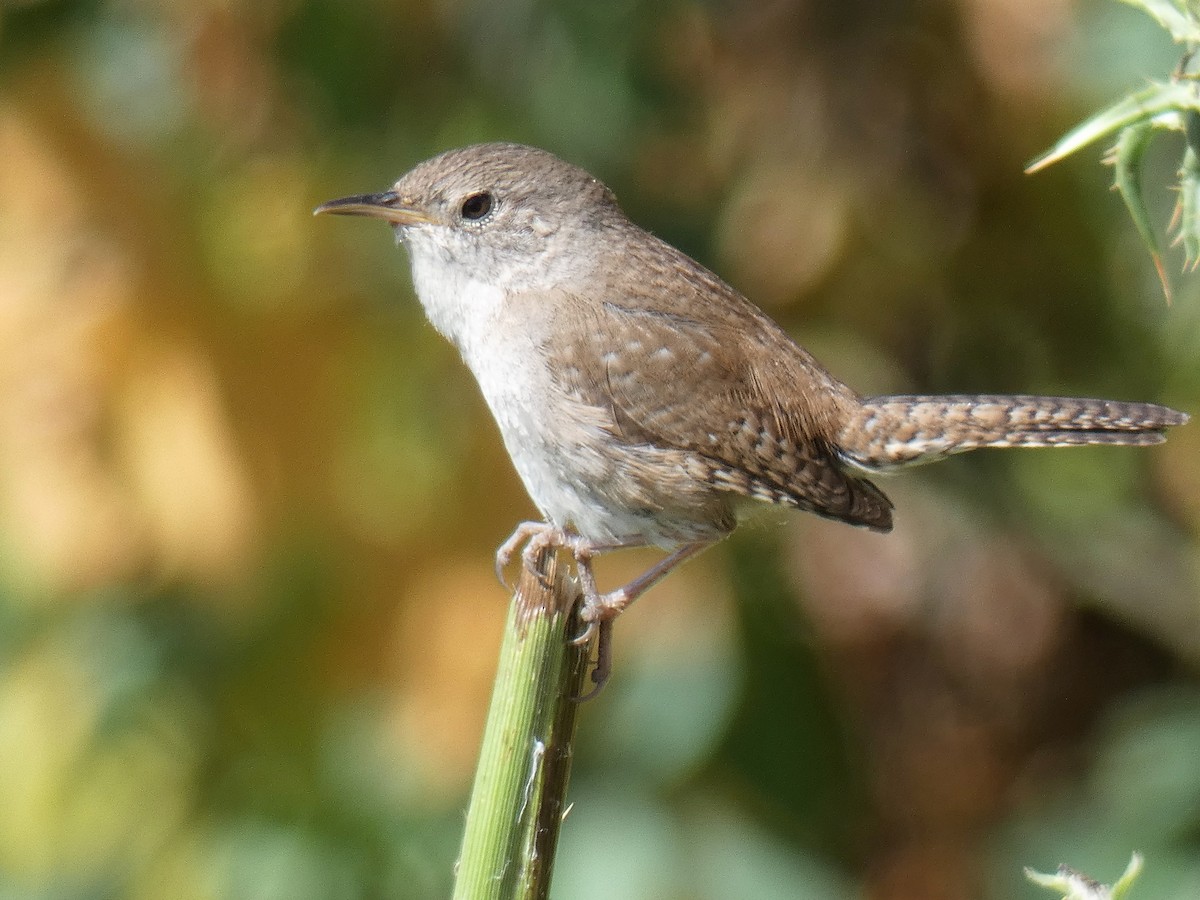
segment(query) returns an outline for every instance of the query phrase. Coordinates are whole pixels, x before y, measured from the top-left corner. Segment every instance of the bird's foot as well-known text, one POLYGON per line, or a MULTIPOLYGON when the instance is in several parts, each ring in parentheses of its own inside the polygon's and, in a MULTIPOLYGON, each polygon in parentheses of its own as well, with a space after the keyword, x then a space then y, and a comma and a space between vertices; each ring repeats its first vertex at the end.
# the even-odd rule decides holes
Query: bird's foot
POLYGON ((521 555, 523 564, 546 587, 550 586, 537 564, 539 555, 546 549, 569 549, 578 561, 581 553, 595 553, 591 545, 578 535, 546 522, 527 521, 519 524, 512 534, 497 549, 495 560, 495 570, 497 578, 504 587, 509 588, 504 572, 519 548, 524 545, 521 555))
POLYGON ((598 591, 592 566, 593 557, 601 553, 626 547, 645 546, 643 541, 606 544, 595 543, 573 532, 546 522, 522 522, 496 551, 496 575, 507 588, 503 573, 523 543, 522 562, 545 586, 550 587, 537 565, 540 554, 547 549, 564 549, 570 551, 575 561, 582 595, 580 618, 586 627, 571 642, 576 645, 585 645, 596 639, 597 655, 590 677, 595 687, 577 700, 581 701, 595 697, 610 677, 612 670, 612 628, 614 620, 636 599, 687 558, 711 545, 712 541, 702 541, 681 546, 641 575, 622 587, 603 594, 598 591))
POLYGON ((495 561, 497 578, 508 588, 504 572, 520 548, 523 565, 547 587, 546 578, 537 565, 540 554, 547 549, 564 549, 570 551, 575 561, 582 595, 580 618, 586 623, 583 631, 570 642, 575 645, 584 645, 597 638, 597 659, 591 673, 593 689, 576 699, 580 701, 594 697, 610 677, 612 666, 611 641, 613 619, 634 599, 623 588, 601 595, 597 588, 591 564, 593 557, 601 552, 618 548, 610 545, 597 545, 572 532, 546 522, 528 521, 520 524, 497 550, 495 561))

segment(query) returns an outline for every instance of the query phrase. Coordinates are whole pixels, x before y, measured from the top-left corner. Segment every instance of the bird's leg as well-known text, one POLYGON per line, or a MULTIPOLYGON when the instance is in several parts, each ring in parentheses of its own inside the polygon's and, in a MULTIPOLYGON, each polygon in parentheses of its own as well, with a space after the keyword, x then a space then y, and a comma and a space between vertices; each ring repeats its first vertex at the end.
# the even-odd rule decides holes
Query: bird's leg
POLYGON ((604 594, 598 593, 591 570, 591 557, 600 550, 593 548, 582 559, 577 551, 576 558, 584 591, 584 605, 580 616, 589 627, 576 641, 583 642, 589 638, 595 624, 614 619, 642 594, 659 582, 677 566, 692 556, 712 545, 715 541, 699 541, 681 546, 626 585, 604 594))
POLYGON ((615 618, 643 593, 655 585, 677 566, 692 556, 712 545, 715 541, 700 541, 681 546, 636 578, 624 586, 604 594, 598 592, 591 566, 591 557, 598 551, 594 549, 582 556, 576 551, 576 559, 584 598, 581 617, 586 624, 585 630, 572 642, 577 644, 586 643, 595 634, 597 638, 597 658, 590 677, 595 686, 578 700, 592 699, 603 687, 612 672, 612 626, 615 618))
POLYGON ((530 521, 520 524, 496 552, 496 574, 504 584, 503 571, 521 545, 526 544, 521 555, 525 566, 541 578, 536 567, 537 558, 542 551, 549 548, 570 550, 575 560, 582 594, 581 618, 585 623, 585 629, 571 642, 578 645, 597 637, 597 658, 590 677, 596 687, 578 700, 588 699, 596 695, 611 675, 612 665, 612 623, 618 615, 677 566, 716 541, 699 541, 681 546, 626 585, 604 594, 599 593, 592 566, 592 559, 601 553, 646 545, 645 541, 635 538, 626 542, 603 544, 591 542, 579 535, 549 523, 530 521))

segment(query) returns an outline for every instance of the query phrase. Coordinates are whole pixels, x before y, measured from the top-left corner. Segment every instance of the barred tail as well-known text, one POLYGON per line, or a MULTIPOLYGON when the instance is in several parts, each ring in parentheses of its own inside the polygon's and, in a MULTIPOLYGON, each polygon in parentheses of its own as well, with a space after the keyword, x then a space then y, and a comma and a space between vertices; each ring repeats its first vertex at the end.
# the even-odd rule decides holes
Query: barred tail
POLYGON ((845 462, 873 471, 937 460, 952 454, 984 447, 1038 447, 1098 444, 1148 445, 1165 441, 1164 429, 1187 422, 1188 415, 1159 405, 1090 399, 1028 396, 965 395, 957 396, 886 396, 863 399, 861 407, 844 425, 839 442, 845 462))

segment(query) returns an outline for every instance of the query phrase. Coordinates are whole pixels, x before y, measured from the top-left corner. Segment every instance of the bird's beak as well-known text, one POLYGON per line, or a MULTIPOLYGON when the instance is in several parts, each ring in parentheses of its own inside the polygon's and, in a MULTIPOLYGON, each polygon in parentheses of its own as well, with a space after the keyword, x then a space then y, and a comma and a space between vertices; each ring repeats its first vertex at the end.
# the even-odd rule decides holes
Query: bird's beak
POLYGON ((379 193, 351 196, 329 201, 317 207, 314 211, 314 215, 326 214, 367 216, 383 219, 395 225, 411 225, 431 222, 430 218, 424 213, 410 205, 406 204, 394 190, 379 193))

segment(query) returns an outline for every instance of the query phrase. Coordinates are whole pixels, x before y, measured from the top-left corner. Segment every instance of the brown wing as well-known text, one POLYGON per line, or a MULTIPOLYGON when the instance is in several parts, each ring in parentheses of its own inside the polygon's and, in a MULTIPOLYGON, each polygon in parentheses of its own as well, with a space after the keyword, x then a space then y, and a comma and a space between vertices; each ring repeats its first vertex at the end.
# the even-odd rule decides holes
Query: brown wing
POLYGON ((720 490, 808 510, 827 517, 886 531, 891 527, 891 503, 872 483, 842 471, 827 440, 819 436, 838 433, 833 422, 854 396, 784 334, 776 325, 729 288, 725 288, 743 308, 703 323, 679 309, 650 309, 630 297, 597 305, 566 297, 549 304, 550 329, 559 356, 571 362, 552 374, 562 388, 586 404, 607 410, 610 432, 622 442, 689 451, 692 470, 720 490))

